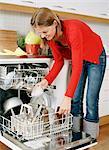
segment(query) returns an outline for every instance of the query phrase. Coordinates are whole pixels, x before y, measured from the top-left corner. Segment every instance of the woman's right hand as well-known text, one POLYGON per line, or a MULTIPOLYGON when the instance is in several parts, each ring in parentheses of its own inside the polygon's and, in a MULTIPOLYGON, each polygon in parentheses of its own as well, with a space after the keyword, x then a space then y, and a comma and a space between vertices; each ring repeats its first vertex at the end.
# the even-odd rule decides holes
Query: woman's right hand
POLYGON ((31 95, 32 97, 36 96, 34 97, 38 97, 43 93, 43 89, 47 88, 48 84, 48 81, 45 79, 43 79, 43 80, 35 85, 32 90, 31 95))
POLYGON ((47 88, 48 86, 48 81, 45 79, 43 79, 43 80, 35 85, 35 87, 39 86, 43 89, 47 88))

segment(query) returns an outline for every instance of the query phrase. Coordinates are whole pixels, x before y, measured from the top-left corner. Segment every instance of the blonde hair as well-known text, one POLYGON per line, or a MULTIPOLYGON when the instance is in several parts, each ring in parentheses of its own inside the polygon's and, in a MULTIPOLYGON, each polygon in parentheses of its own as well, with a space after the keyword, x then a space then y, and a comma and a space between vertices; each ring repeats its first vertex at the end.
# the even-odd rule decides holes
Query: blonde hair
POLYGON ((38 26, 36 25, 41 26, 51 26, 53 24, 54 20, 57 22, 57 27, 56 30, 57 28, 56 32, 57 30, 56 35, 58 38, 61 34, 61 29, 62 31, 61 27, 62 28, 60 19, 59 18, 53 11, 48 8, 44 7, 43 7, 41 8, 40 8, 32 15, 31 22, 32 27, 35 28, 38 26))

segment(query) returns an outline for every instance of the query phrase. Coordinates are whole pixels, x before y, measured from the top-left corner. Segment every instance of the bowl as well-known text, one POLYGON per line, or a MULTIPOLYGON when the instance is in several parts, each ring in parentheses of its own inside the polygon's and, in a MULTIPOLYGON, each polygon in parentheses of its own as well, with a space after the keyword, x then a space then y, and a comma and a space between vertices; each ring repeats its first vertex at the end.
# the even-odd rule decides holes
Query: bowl
POLYGON ((4 110, 4 114, 5 114, 10 110, 13 108, 14 108, 23 104, 22 100, 20 98, 16 97, 13 97, 8 99, 4 102, 3 106, 4 110))
POLYGON ((38 86, 34 86, 32 90, 31 95, 33 97, 40 97, 43 93, 44 92, 42 88, 43 87, 38 86))
POLYGON ((38 44, 26 44, 26 52, 31 55, 38 55, 39 51, 38 53, 38 49, 40 48, 40 45, 38 44))

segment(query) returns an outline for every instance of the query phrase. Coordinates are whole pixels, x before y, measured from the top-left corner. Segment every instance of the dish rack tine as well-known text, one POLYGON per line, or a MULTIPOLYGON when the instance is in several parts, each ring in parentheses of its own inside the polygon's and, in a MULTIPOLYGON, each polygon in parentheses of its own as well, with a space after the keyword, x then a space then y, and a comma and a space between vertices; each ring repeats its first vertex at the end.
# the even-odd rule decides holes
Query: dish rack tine
POLYGON ((11 113, 14 118, 15 116, 15 114, 13 108, 11 108, 11 113))

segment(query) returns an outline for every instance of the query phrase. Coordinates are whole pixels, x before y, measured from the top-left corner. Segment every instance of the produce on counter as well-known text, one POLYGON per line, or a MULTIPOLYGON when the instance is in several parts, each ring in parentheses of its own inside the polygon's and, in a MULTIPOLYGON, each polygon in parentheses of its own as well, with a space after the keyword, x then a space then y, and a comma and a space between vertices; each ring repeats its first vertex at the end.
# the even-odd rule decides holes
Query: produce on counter
POLYGON ((20 56, 27 55, 27 53, 23 51, 19 46, 18 49, 17 47, 15 51, 12 51, 7 49, 3 49, 1 53, 0 51, 0 55, 9 55, 20 56))
POLYGON ((25 39, 26 48, 26 52, 31 55, 38 55, 39 54, 38 49, 40 48, 41 38, 32 31, 30 31, 27 35, 25 39))
POLYGON ((17 37, 17 43, 18 47, 19 47, 23 50, 25 51, 25 36, 23 35, 18 34, 17 37))
POLYGON ((16 48, 15 52, 14 52, 16 56, 19 56, 26 55, 28 54, 19 47, 17 48, 16 48))
POLYGON ((28 44, 40 44, 41 42, 41 38, 32 31, 30 31, 27 35, 25 39, 25 43, 28 44))

